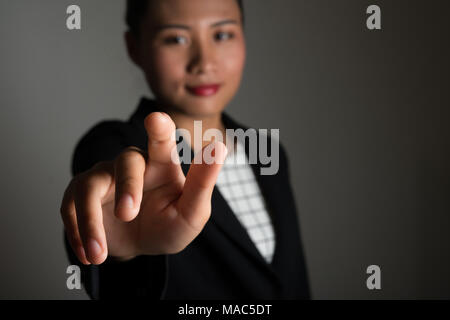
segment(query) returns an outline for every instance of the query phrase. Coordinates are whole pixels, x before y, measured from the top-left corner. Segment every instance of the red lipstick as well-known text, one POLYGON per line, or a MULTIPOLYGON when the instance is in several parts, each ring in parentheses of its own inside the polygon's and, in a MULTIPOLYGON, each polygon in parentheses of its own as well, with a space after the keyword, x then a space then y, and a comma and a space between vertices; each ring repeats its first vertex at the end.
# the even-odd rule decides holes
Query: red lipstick
POLYGON ((214 95, 219 89, 220 87, 220 85, 216 84, 212 85, 204 85, 193 87, 187 87, 187 90, 191 93, 197 96, 200 96, 205 97, 214 95))

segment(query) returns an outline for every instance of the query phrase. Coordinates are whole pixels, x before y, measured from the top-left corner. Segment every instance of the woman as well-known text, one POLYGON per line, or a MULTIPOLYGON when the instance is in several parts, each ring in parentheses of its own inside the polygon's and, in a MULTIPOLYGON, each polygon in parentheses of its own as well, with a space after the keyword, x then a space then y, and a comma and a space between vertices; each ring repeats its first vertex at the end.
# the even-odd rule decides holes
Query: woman
POLYGON ((201 121, 203 132, 214 129, 226 136, 226 129, 247 129, 222 113, 239 88, 246 58, 242 3, 236 0, 128 0, 126 42, 130 58, 144 73, 156 100, 143 99, 128 122, 102 122, 87 133, 76 147, 73 163, 74 178, 67 188, 61 206, 61 212, 66 232, 66 245, 72 264, 82 263, 82 274, 85 287, 92 298, 145 297, 163 299, 209 299, 242 298, 286 299, 309 298, 309 289, 296 218, 296 211, 288 176, 286 155, 281 147, 279 172, 274 176, 261 176, 258 170, 263 164, 236 164, 231 159, 248 156, 248 146, 238 143, 226 146, 219 141, 204 142, 200 149, 187 139, 188 146, 201 158, 208 147, 216 161, 211 164, 206 163, 178 164, 172 160, 172 151, 177 143, 172 138, 177 127, 195 136, 194 121, 201 121))

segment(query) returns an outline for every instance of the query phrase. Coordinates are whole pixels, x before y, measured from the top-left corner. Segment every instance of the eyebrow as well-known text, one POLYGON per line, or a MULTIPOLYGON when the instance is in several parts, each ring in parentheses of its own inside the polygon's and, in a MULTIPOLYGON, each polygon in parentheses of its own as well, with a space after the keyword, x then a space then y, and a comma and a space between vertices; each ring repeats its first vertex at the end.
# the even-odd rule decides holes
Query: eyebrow
MULTIPOLYGON (((159 25, 155 27, 156 31, 160 31, 166 29, 172 29, 172 28, 189 30, 192 28, 186 25, 176 24, 166 24, 164 25, 159 25)), ((228 20, 223 20, 212 24, 211 26, 210 24, 210 28, 212 28, 220 26, 227 24, 238 24, 238 22, 236 20, 232 19, 226 19, 228 20)))

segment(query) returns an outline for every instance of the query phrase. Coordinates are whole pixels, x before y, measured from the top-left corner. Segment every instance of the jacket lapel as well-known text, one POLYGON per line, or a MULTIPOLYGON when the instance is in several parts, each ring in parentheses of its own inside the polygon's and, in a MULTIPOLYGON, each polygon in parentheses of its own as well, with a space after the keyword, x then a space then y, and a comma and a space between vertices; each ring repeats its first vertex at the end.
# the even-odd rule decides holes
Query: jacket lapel
MULTIPOLYGON (((238 220, 231 208, 216 186, 215 185, 212 195, 212 199, 211 216, 210 221, 234 243, 239 249, 244 251, 249 257, 259 264, 266 266, 269 271, 271 271, 271 267, 264 259, 249 236, 246 230, 238 220)), ((187 175, 189 168, 189 164, 182 163, 182 168, 185 175, 187 175)))
MULTIPOLYGON (((259 251, 249 236, 246 230, 238 220, 230 207, 217 188, 215 186, 213 194, 213 204, 217 204, 217 210, 212 215, 213 220, 237 245, 262 266, 266 268, 269 273, 276 277, 276 274, 272 266, 277 254, 278 238, 279 232, 277 227, 278 223, 276 215, 270 215, 273 223, 276 239, 275 249, 272 264, 268 264, 259 251)), ((257 163, 251 165, 256 181, 260 189, 267 206, 269 213, 277 207, 276 202, 270 190, 274 181, 266 178, 271 176, 261 176, 260 171, 262 166, 258 159, 257 163)), ((229 117, 227 114, 223 113, 222 119, 227 129, 238 129, 247 130, 248 128, 239 124, 229 117)), ((247 142, 244 149, 249 159, 249 146, 247 142)), ((261 136, 257 134, 257 151, 259 155, 259 143, 261 136)))

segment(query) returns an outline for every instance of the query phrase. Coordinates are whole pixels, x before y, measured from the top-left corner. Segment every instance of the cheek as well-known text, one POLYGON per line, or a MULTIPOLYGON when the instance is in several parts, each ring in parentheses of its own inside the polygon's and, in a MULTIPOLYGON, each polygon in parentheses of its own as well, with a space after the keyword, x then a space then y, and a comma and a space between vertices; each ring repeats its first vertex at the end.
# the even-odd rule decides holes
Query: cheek
POLYGON ((246 51, 244 45, 240 45, 229 49, 229 53, 228 51, 224 60, 223 69, 225 77, 231 80, 235 81, 240 79, 242 75, 244 69, 246 57, 246 51))
POLYGON ((153 59, 152 58, 151 68, 154 72, 151 72, 152 76, 152 82, 158 83, 158 87, 164 91, 167 90, 172 90, 179 86, 183 83, 185 75, 185 68, 184 57, 178 53, 170 52, 163 50, 158 50, 152 53, 153 59))

